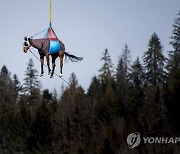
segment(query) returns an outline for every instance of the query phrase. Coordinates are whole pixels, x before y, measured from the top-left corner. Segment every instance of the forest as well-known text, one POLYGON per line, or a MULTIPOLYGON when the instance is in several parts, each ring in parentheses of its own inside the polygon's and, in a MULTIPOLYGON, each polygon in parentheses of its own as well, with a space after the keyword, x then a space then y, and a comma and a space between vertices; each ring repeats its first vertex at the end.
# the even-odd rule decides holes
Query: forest
POLYGON ((127 144, 127 137, 130 133, 139 132, 142 136, 163 137, 178 137, 180 134, 180 42, 180 11, 175 18, 172 28, 172 34, 170 38, 170 44, 172 47, 172 51, 168 51, 168 57, 163 54, 164 49, 161 40, 156 32, 153 32, 147 43, 147 49, 142 57, 137 57, 135 61, 131 63, 129 46, 125 44, 119 57, 118 64, 114 67, 108 49, 105 49, 101 58, 102 66, 99 67, 99 74, 93 77, 86 93, 79 83, 75 73, 72 73, 69 79, 70 86, 62 87, 61 97, 57 98, 59 94, 55 91, 52 92, 48 89, 41 89, 38 71, 34 68, 34 64, 31 58, 27 64, 23 82, 20 82, 16 74, 12 75, 4 64, 0 71, 0 153, 5 154, 146 154, 178 154, 180 150, 180 142, 175 144, 140 144, 137 148, 130 149, 127 144))

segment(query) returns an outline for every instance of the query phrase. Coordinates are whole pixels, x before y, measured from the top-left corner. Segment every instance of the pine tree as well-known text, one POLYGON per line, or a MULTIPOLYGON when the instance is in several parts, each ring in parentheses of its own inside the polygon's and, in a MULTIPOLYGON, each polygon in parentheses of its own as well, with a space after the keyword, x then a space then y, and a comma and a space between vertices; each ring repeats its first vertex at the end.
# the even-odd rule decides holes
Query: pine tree
POLYGON ((131 69, 129 75, 129 79, 134 86, 141 87, 144 85, 144 73, 143 68, 140 62, 139 57, 136 58, 138 59, 136 59, 131 67, 131 69))
POLYGON ((95 75, 92 79, 91 83, 88 90, 88 94, 87 92, 88 96, 90 96, 92 98, 96 98, 97 99, 101 97, 102 93, 101 85, 99 80, 95 75))
POLYGON ((129 69, 130 65, 130 60, 131 62, 130 57, 131 57, 130 54, 130 50, 127 44, 125 44, 124 49, 123 48, 122 53, 120 57, 119 58, 117 67, 116 72, 116 79, 118 86, 119 87, 123 87, 125 86, 128 79, 128 74, 130 67, 129 69))
POLYGON ((0 153, 13 153, 14 149, 13 151, 14 142, 13 144, 12 134, 13 136, 12 130, 16 129, 12 126, 14 126, 13 118, 14 120, 14 111, 12 107, 8 104, 6 103, 8 102, 3 102, 3 100, 0 100, 0 153))
POLYGON ((15 86, 14 88, 15 84, 14 85, 13 80, 11 78, 10 73, 7 68, 6 66, 3 66, 0 73, 0 99, 5 102, 11 104, 15 104, 16 102, 16 95, 15 86))
POLYGON ((27 103, 23 101, 23 99, 22 98, 19 102, 18 109, 20 110, 16 113, 15 118, 15 123, 12 133, 12 137, 14 144, 14 153, 15 151, 19 153, 23 152, 24 153, 28 153, 29 149, 29 144, 30 131, 32 120, 31 114, 29 109, 28 108, 26 104, 27 103))
POLYGON ((170 43, 172 45, 173 49, 171 52, 170 50, 169 59, 170 57, 168 65, 169 66, 169 70, 173 69, 180 68, 180 10, 178 14, 177 15, 177 16, 174 21, 172 33, 171 39, 172 39, 170 43))
POLYGON ((99 71, 100 74, 99 75, 100 80, 103 81, 107 81, 111 79, 112 75, 112 70, 113 66, 110 55, 109 54, 108 49, 105 49, 104 53, 103 51, 103 57, 100 59, 103 61, 103 65, 101 69, 99 71))
POLYGON ((91 124, 92 124, 91 120, 89 120, 91 116, 89 111, 89 107, 90 105, 85 96, 84 91, 81 86, 78 85, 78 81, 76 76, 73 72, 69 80, 70 84, 64 91, 61 98, 59 110, 57 112, 57 117, 58 117, 55 122, 55 136, 59 135, 61 138, 56 137, 54 144, 55 145, 54 152, 54 153, 58 153, 60 149, 62 153, 86 153, 87 149, 86 142, 89 138, 91 130, 91 124))
POLYGON ((14 91, 16 92, 14 93, 15 97, 14 95, 16 102, 19 96, 22 91, 22 86, 16 74, 14 74, 13 77, 14 91))
POLYGON ((46 99, 47 103, 49 103, 49 102, 52 98, 52 93, 48 91, 50 90, 46 89, 44 90, 43 91, 43 97, 45 101, 46 99))
POLYGON ((125 67, 122 57, 120 57, 117 67, 116 72, 116 79, 118 86, 119 87, 124 86, 126 81, 127 76, 125 67))
POLYGON ((146 81, 148 86, 149 85, 162 85, 165 81, 166 74, 164 69, 165 65, 165 58, 162 52, 162 47, 161 42, 157 34, 155 33, 153 33, 149 41, 148 45, 148 49, 145 53, 143 58, 145 70, 146 70, 145 75, 146 81))
POLYGON ((52 143, 53 132, 52 118, 48 109, 45 103, 46 102, 42 102, 40 106, 37 108, 35 117, 34 118, 31 129, 31 134, 29 140, 29 147, 31 151, 32 149, 32 153, 51 153, 52 143))
POLYGON ((179 110, 180 104, 180 97, 179 93, 180 89, 180 11, 177 15, 177 16, 174 21, 172 34, 171 39, 172 39, 170 43, 172 45, 173 49, 174 50, 170 51, 168 65, 168 69, 169 71, 167 83, 164 91, 164 105, 167 106, 167 110, 166 114, 169 122, 169 126, 171 127, 171 131, 176 134, 179 134, 180 132, 180 114, 179 110))
POLYGON ((25 74, 26 78, 25 76, 24 81, 23 89, 25 93, 30 94, 31 94, 33 89, 38 88, 40 88, 40 81, 38 81, 38 74, 37 76, 38 71, 34 68, 34 63, 32 59, 30 59, 27 65, 26 72, 25 70, 25 74))
POLYGON ((138 57, 137 58, 131 67, 130 72, 128 76, 131 84, 130 85, 129 96, 130 94, 129 98, 128 111, 127 109, 129 121, 133 127, 134 126, 135 126, 138 120, 139 109, 142 107, 144 99, 144 93, 143 89, 144 83, 144 73, 143 68, 138 57))
POLYGON ((78 86, 78 81, 76 76, 74 72, 73 72, 70 77, 69 79, 70 85, 70 87, 75 88, 78 86))
POLYGON ((127 44, 125 44, 124 49, 121 51, 123 51, 121 57, 123 61, 125 70, 127 75, 127 73, 128 73, 131 61, 131 59, 130 50, 127 44))
POLYGON ((125 115, 127 106, 128 102, 128 96, 129 90, 128 92, 129 86, 128 75, 129 71, 130 61, 130 51, 127 45, 126 44, 121 55, 119 58, 117 67, 116 72, 116 83, 117 81, 116 90, 116 95, 118 96, 117 111, 121 116, 124 115, 125 115))

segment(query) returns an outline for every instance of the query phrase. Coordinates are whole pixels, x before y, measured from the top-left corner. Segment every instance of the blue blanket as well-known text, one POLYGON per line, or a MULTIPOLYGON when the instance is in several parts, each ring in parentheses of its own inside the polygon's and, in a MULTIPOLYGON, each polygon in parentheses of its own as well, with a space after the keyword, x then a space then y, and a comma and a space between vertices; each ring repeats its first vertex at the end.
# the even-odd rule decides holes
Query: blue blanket
POLYGON ((61 49, 61 45, 59 41, 60 40, 50 40, 50 42, 49 51, 51 55, 54 54, 58 54, 61 49))

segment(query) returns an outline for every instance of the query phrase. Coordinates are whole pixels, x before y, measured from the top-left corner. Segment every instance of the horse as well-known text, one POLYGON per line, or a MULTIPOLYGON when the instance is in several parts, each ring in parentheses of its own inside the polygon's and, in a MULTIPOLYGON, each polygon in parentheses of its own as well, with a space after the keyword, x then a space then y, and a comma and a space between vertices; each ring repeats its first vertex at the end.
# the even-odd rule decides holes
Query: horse
POLYGON ((61 42, 63 41, 58 40, 60 44, 61 48, 60 49, 57 53, 51 54, 49 50, 50 50, 50 40, 46 39, 33 39, 25 37, 24 36, 23 50, 26 54, 27 52, 31 46, 37 49, 39 53, 40 57, 41 67, 41 72, 40 76, 43 76, 44 72, 43 68, 44 62, 44 57, 46 57, 48 70, 48 76, 49 74, 51 79, 52 78, 54 73, 55 67, 56 66, 55 63, 56 58, 59 57, 60 61, 60 77, 62 77, 63 60, 64 56, 69 58, 72 62, 77 62, 83 60, 83 57, 78 57, 74 55, 70 54, 69 53, 65 51, 65 45, 61 42), (51 71, 49 62, 49 58, 50 54, 52 58, 52 73, 51 71))

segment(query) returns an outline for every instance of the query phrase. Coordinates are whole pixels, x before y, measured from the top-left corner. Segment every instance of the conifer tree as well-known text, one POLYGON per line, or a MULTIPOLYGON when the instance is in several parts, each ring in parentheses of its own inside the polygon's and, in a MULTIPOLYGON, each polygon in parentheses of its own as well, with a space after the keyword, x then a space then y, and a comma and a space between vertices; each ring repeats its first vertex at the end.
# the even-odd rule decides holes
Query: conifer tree
POLYGON ((99 80, 95 75, 92 79, 91 83, 88 90, 88 94, 87 92, 88 96, 90 96, 92 99, 93 97, 97 99, 100 98, 101 94, 102 94, 101 85, 99 80))
POLYGON ((29 140, 29 147, 32 151, 34 153, 50 153, 52 146, 53 129, 52 124, 52 118, 48 109, 45 103, 46 102, 42 102, 40 106, 37 108, 35 117, 34 118, 31 129, 31 134, 29 140))
POLYGON ((15 104, 16 102, 15 90, 13 81, 10 75, 10 73, 7 68, 6 66, 3 66, 0 73, 0 98, 1 100, 6 102, 7 103, 15 104))
POLYGON ((100 80, 102 81, 109 80, 112 76, 112 70, 113 66, 110 55, 109 54, 108 49, 104 49, 106 50, 103 52, 103 57, 100 59, 103 61, 103 65, 101 69, 99 71, 100 74, 99 75, 100 80))
POLYGON ((164 91, 164 105, 168 106, 167 107, 167 113, 166 113, 169 123, 171 127, 171 131, 172 131, 177 134, 179 134, 180 132, 180 114, 179 110, 180 106, 180 97, 179 93, 180 89, 180 11, 177 15, 177 16, 174 21, 172 33, 171 40, 170 44, 172 45, 173 49, 169 54, 168 68, 169 72, 168 77, 167 84, 164 91))
POLYGON ((127 76, 125 67, 122 57, 119 58, 121 59, 119 59, 116 71, 116 79, 118 86, 119 87, 124 86, 126 81, 127 76))
POLYGON ((15 90, 14 95, 16 102, 19 96, 22 91, 22 86, 19 80, 17 75, 15 73, 13 76, 14 92, 15 90))
POLYGON ((162 85, 165 81, 166 74, 164 69, 165 65, 165 58, 162 52, 162 47, 161 42, 157 34, 155 33, 153 33, 149 41, 148 46, 148 50, 144 53, 143 62, 144 60, 145 74, 145 78, 148 86, 149 85, 162 85))
POLYGON ((70 85, 70 87, 75 88, 78 86, 78 81, 76 76, 74 72, 72 73, 71 74, 71 75, 69 79, 70 85))
POLYGON ((116 84, 117 89, 116 90, 116 94, 118 97, 117 111, 121 116, 123 111, 123 115, 126 111, 125 108, 127 108, 128 102, 128 93, 129 85, 128 76, 130 64, 130 50, 127 44, 125 44, 124 48, 120 57, 119 58, 117 67, 116 72, 116 78, 117 86, 116 84))
POLYGON ((34 63, 32 59, 31 58, 27 64, 27 67, 25 72, 25 76, 26 76, 24 79, 24 83, 23 88, 24 92, 28 94, 31 94, 33 89, 38 88, 40 88, 40 81, 38 79, 38 74, 37 76, 38 71, 34 68, 34 63))
POLYGON ((125 44, 124 47, 125 48, 121 51, 123 51, 121 57, 123 61, 126 73, 127 74, 129 70, 130 66, 131 60, 130 50, 127 44, 125 44))
POLYGON ((116 72, 116 78, 118 86, 121 87, 123 86, 124 87, 128 79, 127 76, 128 78, 128 74, 130 67, 130 60, 131 62, 130 57, 131 57, 130 54, 130 50, 127 44, 125 44, 124 49, 123 48, 122 53, 120 57, 119 58, 117 67, 116 72))
POLYGON ((52 93, 48 91, 50 90, 46 89, 44 90, 43 91, 43 97, 47 102, 48 104, 49 102, 52 98, 52 93))
POLYGON ((136 58, 138 59, 136 59, 131 67, 131 69, 129 75, 129 79, 134 86, 141 87, 144 85, 144 73, 143 68, 140 62, 139 57, 136 58))
POLYGON ((172 45, 173 49, 174 50, 170 51, 169 56, 170 59, 169 60, 168 67, 169 65, 169 70, 173 69, 180 68, 180 10, 178 14, 177 15, 177 16, 174 21, 172 33, 171 40, 170 44, 172 45))
POLYGON ((15 123, 12 133, 12 137, 14 144, 14 149, 18 152, 28 153, 29 149, 29 144, 30 130, 32 121, 31 121, 32 119, 30 111, 27 106, 25 101, 24 103, 23 99, 22 98, 19 102, 18 109, 20 110, 16 113, 15 118, 15 123))

